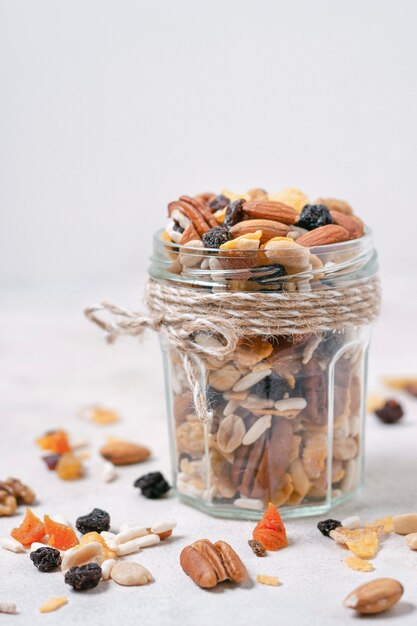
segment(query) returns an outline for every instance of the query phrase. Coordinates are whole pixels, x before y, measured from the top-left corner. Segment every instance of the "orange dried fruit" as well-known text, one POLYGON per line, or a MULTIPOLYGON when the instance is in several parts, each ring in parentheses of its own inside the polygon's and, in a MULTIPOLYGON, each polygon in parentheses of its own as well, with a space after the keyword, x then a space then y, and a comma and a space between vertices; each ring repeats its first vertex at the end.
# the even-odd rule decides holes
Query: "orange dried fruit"
POLYGON ((45 527, 42 521, 36 516, 33 513, 29 507, 27 507, 25 517, 22 523, 18 528, 14 528, 10 533, 13 538, 25 546, 32 544, 34 542, 40 542, 46 533, 45 527))
POLYGON ((365 559, 374 557, 378 551, 379 545, 379 541, 378 537, 382 530, 383 526, 376 526, 378 527, 351 530, 339 527, 329 532, 331 538, 340 543, 347 546, 350 551, 358 557, 365 559))
POLYGON ((252 533, 255 540, 259 541, 266 550, 273 551, 289 546, 286 534, 286 530, 278 510, 272 503, 269 503, 268 507, 264 514, 263 518, 259 521, 252 533))
POLYGON ((63 454, 69 452, 71 449, 69 442, 67 433, 63 430, 57 430, 46 434, 40 438, 36 439, 36 443, 42 448, 40 449, 51 451, 57 454, 63 454))
POLYGON ((62 480, 75 480, 81 478, 83 475, 83 466, 81 460, 76 456, 69 451, 61 456, 57 464, 56 469, 57 473, 62 480))
POLYGON ((386 517, 378 519, 373 522, 365 524, 365 528, 370 528, 378 530, 381 527, 383 527, 383 533, 392 533, 393 531, 393 517, 391 516, 386 516, 386 517))
POLYGON ((344 560, 345 565, 351 569, 356 571, 363 572, 369 572, 375 570, 372 564, 360 558, 354 557, 346 557, 344 560))
POLYGON ((80 538, 79 547, 80 547, 86 544, 96 542, 100 543, 103 547, 103 554, 105 559, 114 559, 116 556, 115 552, 109 549, 103 537, 97 532, 93 531, 85 534, 80 538))
POLYGON ((47 515, 44 516, 45 533, 49 536, 48 545, 57 549, 65 551, 75 546, 79 543, 77 536, 72 528, 63 524, 56 522, 47 515))
POLYGON ((379 546, 379 542, 377 532, 371 531, 362 535, 359 540, 351 541, 346 544, 350 551, 358 557, 363 559, 367 559, 372 558, 377 554, 379 546))

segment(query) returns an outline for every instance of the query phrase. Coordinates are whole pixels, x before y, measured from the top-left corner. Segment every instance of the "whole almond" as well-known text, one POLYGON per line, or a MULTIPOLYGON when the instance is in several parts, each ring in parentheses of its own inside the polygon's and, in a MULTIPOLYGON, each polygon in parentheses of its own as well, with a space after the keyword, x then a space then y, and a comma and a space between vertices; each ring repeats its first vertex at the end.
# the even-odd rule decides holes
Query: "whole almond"
POLYGON ((313 204, 319 204, 324 205, 330 210, 334 210, 343 213, 347 215, 352 215, 353 213, 352 207, 346 201, 333 198, 318 198, 313 204))
POLYGON ((303 235, 297 239, 297 244, 306 247, 313 247, 343 242, 350 239, 350 233, 344 227, 333 224, 323 226, 319 227, 303 235))
POLYGON ((143 462, 149 458, 150 454, 150 450, 143 446, 128 441, 120 440, 112 440, 103 446, 100 450, 100 454, 107 460, 111 462, 115 465, 125 465, 143 462))
POLYGON ((417 532, 417 513, 407 513, 409 514, 404 514, 393 517, 393 528, 395 533, 403 535, 407 535, 412 533, 417 532))
POLYGON ((379 578, 358 587, 347 596, 344 601, 344 606, 351 608, 362 614, 373 614, 380 613, 388 609, 398 602, 402 595, 404 590, 402 584, 397 580, 390 578, 379 578))
POLYGON ((298 218, 298 214, 296 210, 282 203, 268 200, 253 200, 255 201, 246 202, 243 207, 244 214, 247 219, 263 219, 275 221, 287 224, 294 224, 298 218))
POLYGON ((251 220, 245 220, 234 225, 230 228, 230 233, 233 238, 249 233, 255 232, 261 229, 262 233, 260 243, 263 244, 275 237, 285 237, 290 229, 288 225, 280 222, 264 219, 255 219, 251 220))
POLYGON ((330 213, 334 224, 341 226, 347 230, 350 234, 350 239, 355 239, 361 237, 364 233, 363 225, 352 216, 347 215, 339 211, 331 210, 330 213))

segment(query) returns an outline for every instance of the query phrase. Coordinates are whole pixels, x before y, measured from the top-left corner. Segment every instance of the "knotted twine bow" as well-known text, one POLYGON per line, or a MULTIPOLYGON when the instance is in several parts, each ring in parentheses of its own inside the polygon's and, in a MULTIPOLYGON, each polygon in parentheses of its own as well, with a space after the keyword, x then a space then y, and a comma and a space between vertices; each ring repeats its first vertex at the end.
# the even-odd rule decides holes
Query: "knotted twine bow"
POLYGON ((193 396, 197 417, 205 423, 213 416, 207 405, 204 380, 203 363, 199 357, 213 357, 221 359, 233 352, 242 337, 254 335, 268 336, 313 333, 344 329, 348 326, 360 326, 371 323, 378 315, 380 304, 380 284, 377 275, 368 279, 347 282, 338 288, 323 286, 307 291, 260 292, 213 291, 199 288, 195 289, 164 284, 149 278, 146 286, 145 299, 148 311, 148 315, 127 310, 107 302, 85 309, 86 316, 106 332, 107 341, 112 342, 120 335, 139 336, 148 328, 166 334, 170 346, 175 347, 179 353, 193 396), (106 312, 111 315, 111 319, 101 319, 99 312, 106 312))

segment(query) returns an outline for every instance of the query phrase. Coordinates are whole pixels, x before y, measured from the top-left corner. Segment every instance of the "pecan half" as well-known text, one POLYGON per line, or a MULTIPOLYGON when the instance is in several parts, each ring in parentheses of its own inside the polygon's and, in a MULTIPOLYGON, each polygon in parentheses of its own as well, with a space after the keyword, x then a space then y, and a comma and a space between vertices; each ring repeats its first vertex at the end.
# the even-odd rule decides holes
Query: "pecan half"
POLYGON ((211 588, 224 581, 229 580, 233 582, 240 583, 247 579, 248 574, 246 568, 239 557, 229 544, 223 541, 218 541, 213 544, 207 539, 201 539, 186 547, 182 551, 180 557, 180 564, 185 573, 199 586, 203 588, 211 588))
POLYGON ((188 218, 200 236, 201 236, 211 228, 204 218, 200 211, 195 208, 192 204, 186 201, 180 199, 180 200, 172 202, 168 204, 168 212, 170 217, 174 211, 177 210, 188 218))
POLYGON ((211 210, 202 202, 198 198, 194 198, 184 195, 180 196, 180 201, 186 202, 195 208, 201 215, 210 227, 216 227, 219 225, 211 210))

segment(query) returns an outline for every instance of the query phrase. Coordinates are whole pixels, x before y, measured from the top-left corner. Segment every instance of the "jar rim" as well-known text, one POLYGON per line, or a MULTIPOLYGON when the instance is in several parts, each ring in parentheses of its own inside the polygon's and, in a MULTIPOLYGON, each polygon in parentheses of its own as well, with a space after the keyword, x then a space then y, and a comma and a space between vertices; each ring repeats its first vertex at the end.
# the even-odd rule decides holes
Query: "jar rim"
MULTIPOLYGON (((253 250, 233 249, 225 250, 185 245, 164 241, 161 237, 163 229, 158 230, 154 235, 154 246, 149 273, 152 278, 185 286, 220 289, 255 290, 261 289, 270 291, 279 290, 287 283, 298 283, 298 289, 305 288, 307 282, 314 289, 330 281, 358 281, 375 275, 378 270, 377 256, 373 244, 373 236, 370 228, 365 227, 365 234, 360 238, 332 244, 303 248, 310 257, 310 264, 308 269, 282 274, 277 266, 281 261, 264 262, 265 249, 253 250), (203 258, 207 259, 204 267, 201 262, 203 258)), ((299 254, 299 250, 295 248, 287 251, 286 260, 291 264, 299 254)))
MULTIPOLYGON (((326 253, 330 251, 346 251, 353 249, 359 245, 364 244, 365 249, 371 247, 373 243, 373 231, 367 226, 365 226, 365 232, 361 237, 345 241, 323 245, 307 247, 315 254, 319 252, 326 253)), ((164 241, 161 236, 165 229, 161 228, 154 233, 153 237, 154 245, 158 246, 162 246, 167 250, 171 250, 176 253, 187 253, 191 251, 202 253, 220 254, 229 252, 229 250, 224 250, 217 248, 202 247, 198 246, 195 247, 177 243, 164 241)), ((247 250, 237 248, 232 251, 237 252, 248 253, 247 250)), ((259 254, 263 252, 263 249, 250 251, 252 254, 259 254)))

